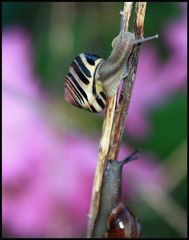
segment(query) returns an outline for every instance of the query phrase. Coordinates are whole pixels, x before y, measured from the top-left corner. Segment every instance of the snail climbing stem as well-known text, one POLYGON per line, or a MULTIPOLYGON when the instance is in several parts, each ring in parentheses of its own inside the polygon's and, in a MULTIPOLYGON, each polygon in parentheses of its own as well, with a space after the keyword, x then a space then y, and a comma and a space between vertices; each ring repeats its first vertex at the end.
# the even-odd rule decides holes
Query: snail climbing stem
POLYGON ((131 212, 125 207, 123 203, 120 202, 121 193, 122 189, 122 171, 125 164, 134 160, 137 158, 137 153, 139 152, 139 148, 130 155, 122 161, 112 160, 108 160, 105 173, 104 174, 103 183, 103 187, 101 192, 100 205, 98 215, 96 220, 94 229, 92 237, 97 238, 101 238, 105 237, 109 238, 114 236, 118 238, 127 237, 141 237, 141 229, 140 224, 131 212))
MULTIPOLYGON (((114 96, 107 99, 107 102, 101 138, 99 150, 99 154, 93 188, 91 204, 89 215, 88 214, 89 220, 87 237, 91 237, 93 233, 96 218, 98 214, 102 182, 103 180, 103 174, 105 170, 107 159, 116 159, 118 154, 122 136, 123 132, 124 124, 125 117, 128 110, 129 104, 131 98, 131 94, 136 74, 136 70, 137 66, 140 47, 136 46, 133 50, 128 64, 128 69, 129 73, 126 81, 128 82, 124 81, 119 104, 119 108, 116 104, 116 100, 117 96, 114 96)), ((136 36, 141 38, 143 35, 143 30, 144 20, 146 8, 146 2, 137 2, 135 6, 135 13, 133 29, 136 36)), ((122 14, 124 14, 127 18, 125 29, 127 32, 133 3, 131 2, 124 2, 124 8, 122 14)))
POLYGON ((82 108, 88 110, 92 112, 100 112, 105 108, 106 104, 106 98, 116 96, 120 83, 123 78, 127 77, 128 73, 128 60, 131 54, 134 45, 138 44, 157 38, 157 35, 151 37, 136 39, 134 33, 129 32, 125 32, 126 18, 121 11, 121 23, 120 32, 118 36, 113 40, 112 45, 113 49, 109 57, 105 60, 95 54, 87 53, 82 53, 73 60, 69 69, 69 72, 66 77, 65 82, 65 97, 66 101, 77 107, 82 108))

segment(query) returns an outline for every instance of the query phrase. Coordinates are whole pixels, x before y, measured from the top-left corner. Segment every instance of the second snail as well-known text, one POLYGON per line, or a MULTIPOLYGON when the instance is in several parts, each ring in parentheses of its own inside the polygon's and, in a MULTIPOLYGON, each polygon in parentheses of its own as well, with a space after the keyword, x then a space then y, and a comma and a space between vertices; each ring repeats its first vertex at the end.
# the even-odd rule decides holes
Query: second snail
POLYGON ((99 210, 97 218, 93 232, 93 237, 96 238, 140 238, 142 234, 141 228, 140 224, 135 216, 131 212, 124 204, 120 202, 121 194, 122 176, 122 172, 123 166, 127 163, 136 159, 136 155, 139 150, 135 150, 132 154, 122 161, 110 160, 108 161, 104 175, 103 185, 102 190, 99 210))

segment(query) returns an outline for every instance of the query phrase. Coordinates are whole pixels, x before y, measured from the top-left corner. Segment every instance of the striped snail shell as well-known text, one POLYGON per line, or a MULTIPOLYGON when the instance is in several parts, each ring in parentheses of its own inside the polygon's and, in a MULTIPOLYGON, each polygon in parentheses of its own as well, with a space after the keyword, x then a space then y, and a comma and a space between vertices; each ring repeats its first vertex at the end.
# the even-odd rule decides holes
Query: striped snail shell
POLYGON ((105 107, 106 103, 106 96, 102 87, 102 83, 96 79, 96 71, 98 67, 104 60, 98 56, 94 54, 86 53, 82 53, 73 60, 68 73, 65 80, 65 100, 73 105, 77 107, 86 109, 92 112, 98 112, 102 111, 105 107))
POLYGON ((135 39, 134 33, 129 32, 125 32, 126 21, 126 17, 122 14, 121 23, 121 29, 119 35, 112 41, 112 45, 113 49, 110 55, 107 60, 104 60, 100 57, 95 54, 82 53, 73 60, 68 73, 65 80, 65 100, 75 106, 81 108, 86 109, 92 112, 101 112, 105 108, 106 104, 106 97, 111 97, 116 94, 121 80, 128 75, 127 66, 128 60, 131 53, 134 45, 159 37, 156 35, 151 37, 139 39, 135 39))
POLYGON ((140 238, 142 235, 141 226, 137 219, 136 218, 130 211, 129 209, 125 207, 123 203, 119 203, 118 206, 113 209, 109 217, 108 222, 108 229, 106 235, 105 233, 105 238, 140 238))

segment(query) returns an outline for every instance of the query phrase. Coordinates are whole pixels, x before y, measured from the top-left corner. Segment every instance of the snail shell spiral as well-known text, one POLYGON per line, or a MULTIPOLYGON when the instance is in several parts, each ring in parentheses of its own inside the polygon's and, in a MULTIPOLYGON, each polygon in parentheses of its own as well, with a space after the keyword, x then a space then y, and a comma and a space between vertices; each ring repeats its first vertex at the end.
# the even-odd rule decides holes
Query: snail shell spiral
POLYGON ((105 108, 106 104, 106 96, 103 90, 102 83, 96 79, 96 74, 98 68, 104 60, 98 56, 94 54, 86 53, 82 53, 75 58, 72 62, 67 75, 65 79, 65 100, 75 106, 81 108, 83 108, 92 112, 101 112, 105 108))

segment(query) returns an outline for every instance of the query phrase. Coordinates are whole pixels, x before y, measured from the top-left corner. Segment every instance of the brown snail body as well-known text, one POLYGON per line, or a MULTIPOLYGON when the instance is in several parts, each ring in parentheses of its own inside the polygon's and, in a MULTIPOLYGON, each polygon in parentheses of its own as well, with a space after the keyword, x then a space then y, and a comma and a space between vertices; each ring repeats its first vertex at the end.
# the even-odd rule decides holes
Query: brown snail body
POLYGON ((141 235, 141 230, 140 225, 138 221, 130 211, 130 210, 123 205, 120 201, 121 194, 122 172, 122 168, 124 164, 136 159, 136 153, 139 151, 137 150, 124 160, 122 161, 110 160, 108 161, 105 173, 104 178, 101 196, 100 202, 99 213, 96 220, 93 235, 94 238, 104 238, 102 237, 111 238, 116 235, 117 238, 121 238, 140 237, 141 235))

